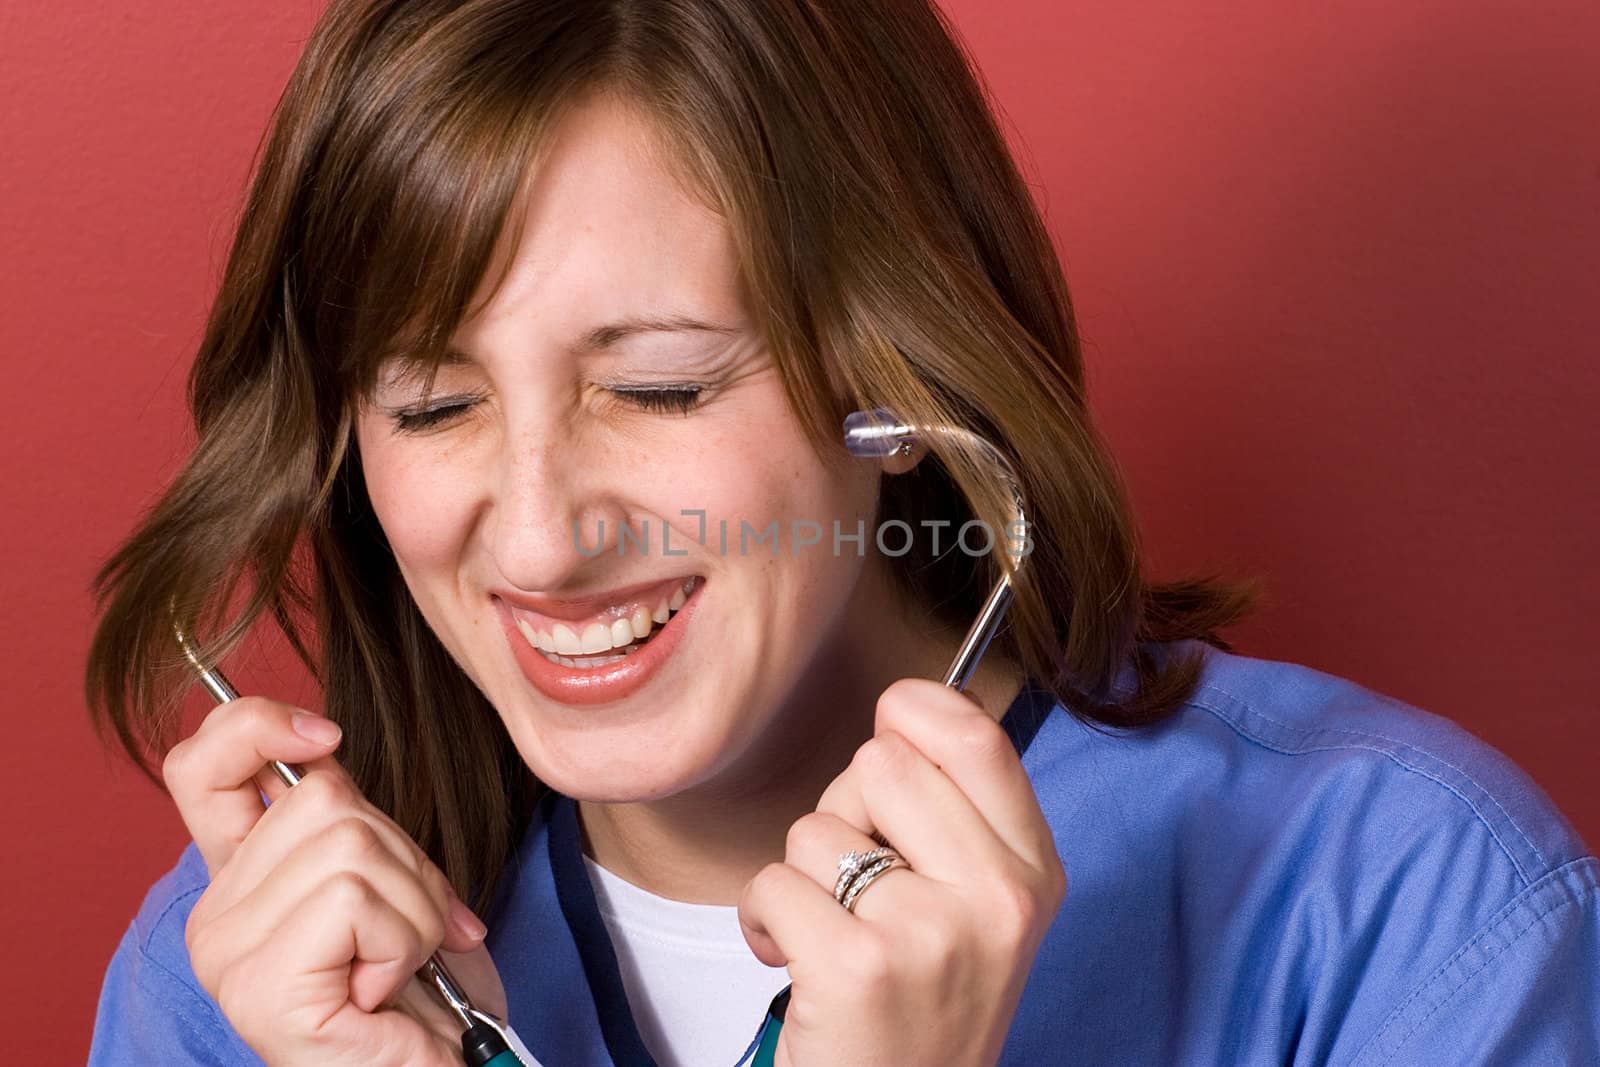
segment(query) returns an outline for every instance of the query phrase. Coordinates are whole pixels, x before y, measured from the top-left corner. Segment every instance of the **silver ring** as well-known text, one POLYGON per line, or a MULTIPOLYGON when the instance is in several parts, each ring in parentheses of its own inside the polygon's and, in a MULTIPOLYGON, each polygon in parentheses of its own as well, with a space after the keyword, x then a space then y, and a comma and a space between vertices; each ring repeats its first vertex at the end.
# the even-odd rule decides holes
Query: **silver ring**
POLYGON ((851 850, 840 855, 838 862, 839 875, 835 885, 833 894, 837 902, 843 903, 843 899, 851 884, 865 869, 891 854, 898 855, 892 848, 885 846, 863 852, 851 850))
POLYGON ((881 875, 897 867, 910 867, 898 853, 894 853, 881 859, 866 869, 853 881, 841 902, 847 911, 852 912, 859 896, 881 875))
POLYGON ((888 870, 899 866, 910 867, 906 860, 892 847, 886 845, 864 852, 852 850, 842 853, 838 861, 839 875, 834 890, 834 898, 849 911, 853 911, 856 900, 866 887, 888 870))

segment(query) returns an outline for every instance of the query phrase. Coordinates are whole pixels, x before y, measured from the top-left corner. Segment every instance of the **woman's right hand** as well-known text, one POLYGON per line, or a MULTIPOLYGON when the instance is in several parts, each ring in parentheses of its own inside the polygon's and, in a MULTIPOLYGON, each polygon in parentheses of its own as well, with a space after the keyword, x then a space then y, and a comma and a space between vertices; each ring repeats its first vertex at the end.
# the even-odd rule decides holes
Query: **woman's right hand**
POLYGON ((401 829, 363 797, 332 756, 341 734, 332 720, 275 701, 247 696, 218 706, 193 735, 173 748, 164 762, 163 777, 210 872, 210 884, 193 907, 185 931, 194 973, 248 1045, 273 1066, 359 1064, 363 1067, 461 1065, 460 1025, 412 975, 436 949, 477 1004, 504 1017, 504 992, 483 944, 484 927, 456 897, 443 874, 401 829), (272 758, 304 767, 301 783, 289 790, 265 766, 272 758))

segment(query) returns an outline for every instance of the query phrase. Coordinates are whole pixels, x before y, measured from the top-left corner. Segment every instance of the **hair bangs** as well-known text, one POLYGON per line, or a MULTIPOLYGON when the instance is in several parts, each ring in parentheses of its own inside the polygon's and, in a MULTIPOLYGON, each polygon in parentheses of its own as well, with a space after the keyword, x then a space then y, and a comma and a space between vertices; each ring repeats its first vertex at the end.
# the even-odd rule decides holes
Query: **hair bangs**
POLYGON ((598 52, 552 56, 545 38, 562 37, 560 23, 522 4, 466 4, 428 29, 390 47, 383 60, 364 71, 365 87, 350 95, 350 113, 308 181, 326 189, 362 190, 360 196, 316 195, 299 257, 304 278, 318 280, 304 291, 309 332, 331 375, 331 391, 346 405, 370 394, 385 366, 397 360, 402 371, 430 379, 447 356, 457 328, 492 299, 515 255, 522 224, 523 193, 536 174, 541 153, 562 115, 600 75, 605 63, 598 52))

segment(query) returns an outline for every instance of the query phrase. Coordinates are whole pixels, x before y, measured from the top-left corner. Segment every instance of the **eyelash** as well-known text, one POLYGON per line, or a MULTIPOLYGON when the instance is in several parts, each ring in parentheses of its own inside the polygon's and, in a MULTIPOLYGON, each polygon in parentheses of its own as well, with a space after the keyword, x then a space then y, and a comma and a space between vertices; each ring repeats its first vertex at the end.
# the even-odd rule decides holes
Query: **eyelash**
MULTIPOLYGON (((683 386, 679 387, 611 388, 605 390, 614 396, 628 400, 642 410, 651 412, 687 414, 699 405, 703 386, 683 386)), ((445 423, 468 410, 477 402, 477 398, 462 397, 450 399, 435 407, 419 410, 391 411, 391 417, 397 431, 404 433, 418 433, 445 423)))

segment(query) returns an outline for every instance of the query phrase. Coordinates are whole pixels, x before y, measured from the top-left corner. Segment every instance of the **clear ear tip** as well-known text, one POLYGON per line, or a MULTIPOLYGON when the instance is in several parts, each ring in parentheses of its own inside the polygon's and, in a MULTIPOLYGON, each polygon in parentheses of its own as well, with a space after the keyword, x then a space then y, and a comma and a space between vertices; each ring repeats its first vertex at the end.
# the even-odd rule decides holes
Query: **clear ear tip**
POLYGON ((915 429, 903 424, 891 409, 881 407, 868 410, 853 412, 846 417, 843 425, 845 446, 852 455, 862 458, 880 458, 892 454, 901 443, 915 438, 915 429))

